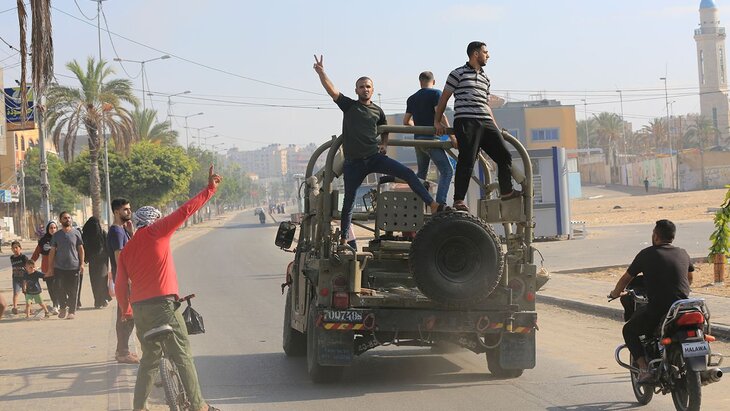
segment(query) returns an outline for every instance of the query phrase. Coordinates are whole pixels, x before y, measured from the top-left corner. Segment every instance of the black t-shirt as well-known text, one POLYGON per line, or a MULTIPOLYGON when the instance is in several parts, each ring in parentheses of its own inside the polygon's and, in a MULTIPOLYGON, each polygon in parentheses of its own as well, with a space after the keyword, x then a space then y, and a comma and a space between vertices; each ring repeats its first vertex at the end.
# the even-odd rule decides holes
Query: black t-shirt
POLYGON ((25 274, 25 264, 28 259, 26 255, 20 254, 17 256, 13 254, 10 258, 12 269, 12 277, 15 278, 22 279, 25 274))
POLYGON ((628 275, 635 276, 643 272, 649 303, 649 308, 666 312, 673 302, 688 298, 690 291, 688 273, 694 271, 694 267, 687 252, 683 249, 669 244, 647 247, 639 252, 628 269, 628 275))
MULTIPOLYGON (((430 126, 434 125, 435 107, 437 106, 442 93, 440 90, 432 88, 422 88, 407 99, 407 104, 406 113, 412 114, 414 123, 417 126, 430 126)), ((432 135, 415 135, 414 139, 435 139, 436 137, 432 135)))
POLYGON ((368 157, 378 152, 377 134, 377 126, 387 124, 385 115, 381 108, 373 103, 366 105, 358 101, 349 98, 340 93, 339 97, 334 101, 344 113, 342 131, 344 137, 343 146, 344 158, 353 160, 368 157))

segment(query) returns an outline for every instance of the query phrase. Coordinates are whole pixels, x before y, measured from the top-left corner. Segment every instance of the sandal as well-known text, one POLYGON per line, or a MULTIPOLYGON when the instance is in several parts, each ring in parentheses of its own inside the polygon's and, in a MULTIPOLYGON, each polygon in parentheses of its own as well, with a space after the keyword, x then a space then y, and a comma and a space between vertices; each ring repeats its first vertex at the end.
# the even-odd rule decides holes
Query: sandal
POLYGON ((460 203, 454 203, 453 208, 454 209, 457 211, 470 212, 469 208, 462 202, 458 202, 460 203))
POLYGON ((437 208, 436 213, 446 212, 450 212, 454 210, 453 209, 447 205, 442 203, 440 203, 437 208))

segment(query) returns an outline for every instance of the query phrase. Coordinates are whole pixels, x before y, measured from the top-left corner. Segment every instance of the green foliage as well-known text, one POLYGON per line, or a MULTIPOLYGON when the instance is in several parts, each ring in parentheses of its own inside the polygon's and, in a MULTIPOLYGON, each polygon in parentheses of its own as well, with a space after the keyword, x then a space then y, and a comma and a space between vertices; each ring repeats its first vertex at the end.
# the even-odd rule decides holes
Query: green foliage
MULTIPOLYGON (((50 193, 50 201, 53 210, 57 211, 64 210, 70 210, 74 208, 74 204, 78 202, 79 198, 78 192, 74 187, 63 182, 61 175, 64 169, 64 164, 62 160, 53 154, 47 154, 48 175, 49 183, 51 188, 50 193)), ((27 207, 31 211, 36 213, 40 212, 40 151, 35 148, 27 150, 25 160, 25 192, 27 207)), ((88 184, 86 186, 88 190, 88 184)))
POLYGON ((721 208, 716 213, 714 217, 715 230, 710 237, 711 245, 709 249, 710 251, 709 256, 711 260, 714 255, 727 255, 730 247, 730 185, 724 185, 728 190, 721 208))
MULTIPOLYGON (((187 156, 182 148, 157 145, 151 142, 140 142, 132 146, 129 156, 125 157, 113 152, 109 152, 110 187, 112 198, 121 197, 127 198, 136 207, 144 205, 150 205, 161 207, 183 194, 187 193, 195 163, 187 156)), ((89 187, 88 183, 89 179, 88 158, 89 154, 86 150, 75 160, 69 164, 63 174, 64 181, 77 187, 82 193, 87 194, 89 187)), ((99 168, 103 171, 103 165, 100 160, 99 168)))

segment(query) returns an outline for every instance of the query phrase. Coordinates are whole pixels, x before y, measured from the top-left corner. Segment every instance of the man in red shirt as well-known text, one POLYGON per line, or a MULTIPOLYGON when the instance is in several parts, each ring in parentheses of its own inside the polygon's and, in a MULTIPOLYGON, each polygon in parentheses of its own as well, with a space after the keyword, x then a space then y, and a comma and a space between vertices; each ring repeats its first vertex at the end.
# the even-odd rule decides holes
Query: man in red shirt
POLYGON ((173 327, 174 334, 165 341, 166 355, 176 364, 193 410, 205 410, 216 411, 217 409, 206 404, 202 396, 182 314, 178 310, 178 283, 170 243, 173 233, 214 195, 222 177, 214 173, 212 164, 209 170, 208 186, 198 194, 165 218, 161 218, 161 213, 153 207, 145 206, 135 212, 134 218, 137 231, 120 253, 115 284, 118 303, 125 319, 132 318, 132 307, 134 311, 134 320, 142 350, 142 354, 135 387, 133 404, 136 411, 146 409, 146 401, 152 388, 154 375, 159 365, 162 347, 159 343, 146 342, 143 337, 149 330, 167 324, 173 327), (127 290, 128 280, 130 285, 129 296, 127 290))

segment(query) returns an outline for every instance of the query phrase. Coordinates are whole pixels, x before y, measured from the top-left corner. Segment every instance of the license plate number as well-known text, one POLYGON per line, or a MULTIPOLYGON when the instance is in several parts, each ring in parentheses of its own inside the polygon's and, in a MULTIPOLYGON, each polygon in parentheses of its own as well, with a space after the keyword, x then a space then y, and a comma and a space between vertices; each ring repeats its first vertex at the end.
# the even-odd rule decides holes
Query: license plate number
POLYGON ((325 310, 323 313, 323 320, 326 322, 353 323, 362 323, 363 319, 363 313, 359 311, 341 311, 325 310))
POLYGON ((682 344, 683 353, 684 357, 693 357, 709 355, 710 352, 708 343, 704 341, 699 341, 701 342, 685 343, 682 344))

